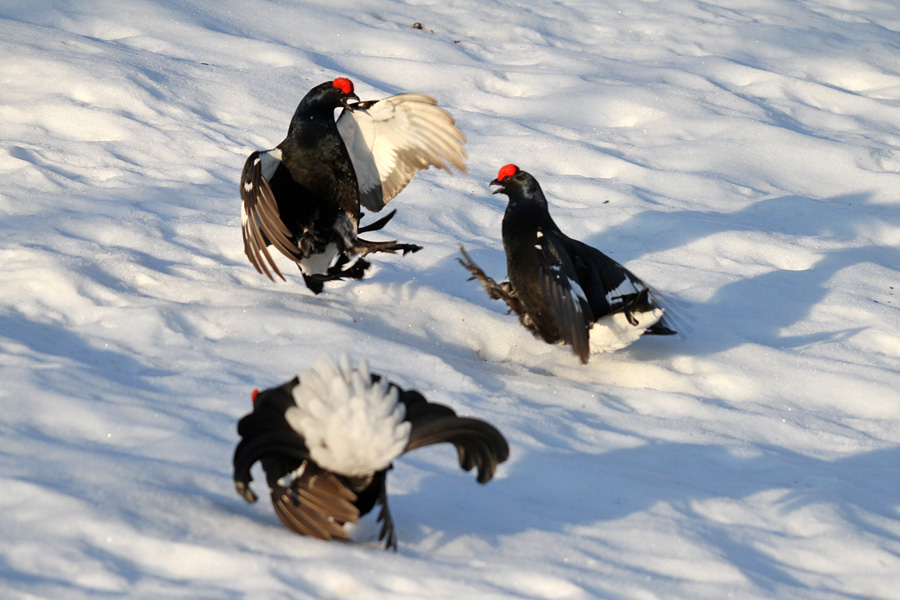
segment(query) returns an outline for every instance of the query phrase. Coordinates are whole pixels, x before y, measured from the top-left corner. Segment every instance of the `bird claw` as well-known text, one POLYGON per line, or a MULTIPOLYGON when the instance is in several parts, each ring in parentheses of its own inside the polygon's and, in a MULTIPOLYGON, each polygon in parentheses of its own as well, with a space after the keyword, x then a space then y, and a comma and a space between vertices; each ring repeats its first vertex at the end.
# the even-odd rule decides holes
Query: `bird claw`
POLYGON ((422 246, 414 244, 399 243, 395 240, 384 242, 373 242, 357 238, 358 243, 352 251, 362 256, 378 252, 394 253, 401 252, 404 256, 409 253, 413 253, 422 249, 422 246))
POLYGON ((322 292, 325 282, 349 279, 363 279, 366 270, 370 267, 370 263, 364 259, 360 258, 348 266, 349 261, 345 255, 341 255, 337 263, 328 269, 327 273, 321 274, 303 275, 304 281, 308 289, 317 295, 322 292))
POLYGON ((238 494, 243 497, 245 501, 249 503, 253 503, 257 501, 258 497, 253 491, 247 483, 240 481, 235 481, 235 488, 238 494))

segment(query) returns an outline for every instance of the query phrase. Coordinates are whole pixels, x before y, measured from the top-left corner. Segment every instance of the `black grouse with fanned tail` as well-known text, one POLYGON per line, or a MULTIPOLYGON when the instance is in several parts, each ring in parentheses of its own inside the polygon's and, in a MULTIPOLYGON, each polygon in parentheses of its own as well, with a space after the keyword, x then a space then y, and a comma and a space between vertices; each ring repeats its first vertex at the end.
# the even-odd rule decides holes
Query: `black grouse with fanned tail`
POLYGON ((608 352, 627 346, 644 334, 670 335, 675 333, 667 323, 659 296, 633 273, 598 250, 565 235, 551 218, 545 196, 534 177, 512 165, 505 165, 491 184, 501 186, 493 192, 506 194, 509 200, 502 223, 502 236, 506 254, 509 280, 498 284, 481 270, 463 249, 461 263, 472 275, 471 279, 480 280, 491 298, 503 300, 524 326, 546 342, 570 344, 583 363, 587 362, 591 352, 608 352))
POLYGON ((251 153, 245 164, 241 178, 242 230, 245 253, 257 271, 274 280, 274 275, 284 278, 268 246, 298 264, 308 289, 318 294, 326 281, 362 278, 369 264, 363 257, 374 252, 416 252, 422 247, 393 241, 374 242, 361 239, 358 234, 383 228, 392 217, 393 213, 360 228, 361 206, 376 213, 407 185, 416 172, 432 166, 448 170, 451 165, 465 172, 465 139, 448 113, 436 106, 436 100, 422 94, 402 94, 375 101, 360 102, 349 79, 341 78, 315 86, 300 102, 292 118, 286 138, 275 149, 251 153), (344 108, 336 122, 334 115, 337 108, 344 108))
POLYGON ((380 539, 388 548, 397 549, 396 532, 388 506, 386 476, 393 460, 406 452, 432 444, 449 443, 456 447, 461 468, 467 471, 477 469, 477 482, 484 484, 491 480, 498 465, 509 457, 508 443, 497 429, 482 420, 458 416, 447 406, 428 402, 418 391, 405 390, 375 374, 370 374, 364 362, 353 368, 345 358, 338 363, 320 358, 312 369, 277 387, 253 394, 254 410, 239 421, 238 432, 241 437, 233 456, 234 480, 237 492, 250 503, 258 499, 250 487, 252 465, 261 462, 270 490, 272 503, 279 518, 291 531, 325 540, 349 538, 345 525, 353 523, 379 505, 380 539))

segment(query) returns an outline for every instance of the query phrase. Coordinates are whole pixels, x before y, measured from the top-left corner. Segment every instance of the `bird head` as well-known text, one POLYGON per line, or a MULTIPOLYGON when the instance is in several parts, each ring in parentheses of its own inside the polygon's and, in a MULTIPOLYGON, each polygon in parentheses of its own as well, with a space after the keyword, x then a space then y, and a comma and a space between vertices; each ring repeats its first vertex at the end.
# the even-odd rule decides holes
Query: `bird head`
POLYGON ((347 78, 339 77, 332 82, 332 87, 340 94, 339 98, 340 104, 347 108, 350 108, 349 101, 352 100, 359 102, 359 97, 355 94, 353 82, 347 78))
POLYGON ((498 185, 500 187, 492 191, 493 194, 502 193, 510 197, 521 194, 523 188, 528 187, 533 179, 528 173, 521 170, 514 164, 508 164, 500 168, 497 178, 490 182, 491 186, 498 185))
POLYGON ((514 164, 507 164, 499 170, 497 178, 490 182, 492 186, 496 185, 501 186, 492 192, 493 194, 502 193, 508 197, 509 203, 507 210, 519 211, 521 207, 529 207, 537 210, 536 215, 545 214, 548 219, 546 199, 540 186, 536 179, 529 173, 521 170, 514 164))
POLYGON ((330 111, 342 107, 348 107, 350 100, 359 102, 359 98, 354 92, 354 87, 352 81, 343 77, 339 77, 329 82, 325 82, 311 89, 303 100, 298 110, 302 107, 306 107, 313 110, 323 110, 330 111))

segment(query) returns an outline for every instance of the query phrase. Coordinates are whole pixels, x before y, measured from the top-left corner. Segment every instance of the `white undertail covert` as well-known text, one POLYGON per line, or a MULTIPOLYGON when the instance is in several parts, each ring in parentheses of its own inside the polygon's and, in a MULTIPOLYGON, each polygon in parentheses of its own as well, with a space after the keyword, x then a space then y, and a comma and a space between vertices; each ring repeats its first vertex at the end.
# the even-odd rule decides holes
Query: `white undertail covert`
POLYGON ((383 380, 373 383, 366 362, 361 360, 354 369, 345 355, 336 362, 327 357, 318 358, 311 369, 300 375, 300 382, 292 391, 296 406, 288 409, 285 414, 288 424, 304 437, 312 460, 325 469, 346 476, 362 476, 387 468, 406 448, 411 427, 410 423, 404 421, 406 407, 398 401, 398 391, 383 380))
POLYGON ((626 313, 620 312, 605 316, 591 325, 589 337, 590 352, 595 353, 603 353, 612 352, 626 347, 641 337, 646 330, 658 322, 662 318, 664 310, 658 308, 654 308, 648 311, 633 313, 633 317, 639 325, 632 325, 629 321, 626 313))

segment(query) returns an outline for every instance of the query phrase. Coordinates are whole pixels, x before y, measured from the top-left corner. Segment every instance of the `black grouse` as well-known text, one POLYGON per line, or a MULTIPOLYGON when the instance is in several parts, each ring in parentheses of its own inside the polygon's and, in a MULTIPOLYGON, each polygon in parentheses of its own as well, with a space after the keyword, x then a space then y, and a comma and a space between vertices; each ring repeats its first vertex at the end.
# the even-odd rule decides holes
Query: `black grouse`
POLYGON ((373 252, 415 252, 422 247, 393 241, 371 242, 358 237, 359 233, 381 229, 394 213, 360 228, 361 206, 376 212, 405 187, 417 171, 433 166, 448 170, 450 164, 465 172, 464 136, 455 126, 453 118, 438 106, 433 98, 419 94, 400 94, 377 101, 360 102, 349 79, 341 77, 312 88, 300 102, 292 118, 286 138, 274 149, 251 153, 241 175, 242 229, 245 253, 257 271, 274 280, 273 273, 284 278, 267 246, 271 246, 298 265, 308 288, 318 294, 326 281, 349 278, 360 279, 370 264, 361 257, 373 252), (335 109, 344 108, 336 122, 335 109))
POLYGON ((501 186, 493 192, 507 194, 509 201, 502 221, 502 236, 507 259, 508 281, 498 284, 481 270, 463 249, 460 263, 473 274, 471 278, 481 281, 491 298, 505 301, 527 329, 547 342, 570 344, 582 363, 587 363, 590 352, 609 352, 625 347, 644 334, 670 335, 676 333, 667 324, 659 298, 645 283, 627 269, 598 250, 565 235, 550 217, 547 202, 538 182, 528 173, 511 164, 501 168, 497 178, 490 183, 501 186))
POLYGON ((355 523, 379 504, 380 540, 395 551, 397 544, 393 521, 388 507, 386 476, 394 458, 417 448, 446 442, 456 446, 460 466, 467 471, 477 468, 477 482, 484 484, 491 480, 498 464, 509 458, 509 448, 503 435, 490 424, 473 418, 459 417, 449 407, 429 402, 417 391, 405 390, 375 374, 370 374, 364 362, 353 368, 345 356, 337 363, 323 356, 307 371, 280 386, 253 394, 254 410, 238 422, 240 439, 233 456, 234 480, 237 492, 249 503, 258 499, 250 487, 252 465, 260 460, 268 482, 274 510, 291 531, 325 540, 349 538, 345 524, 355 523))

